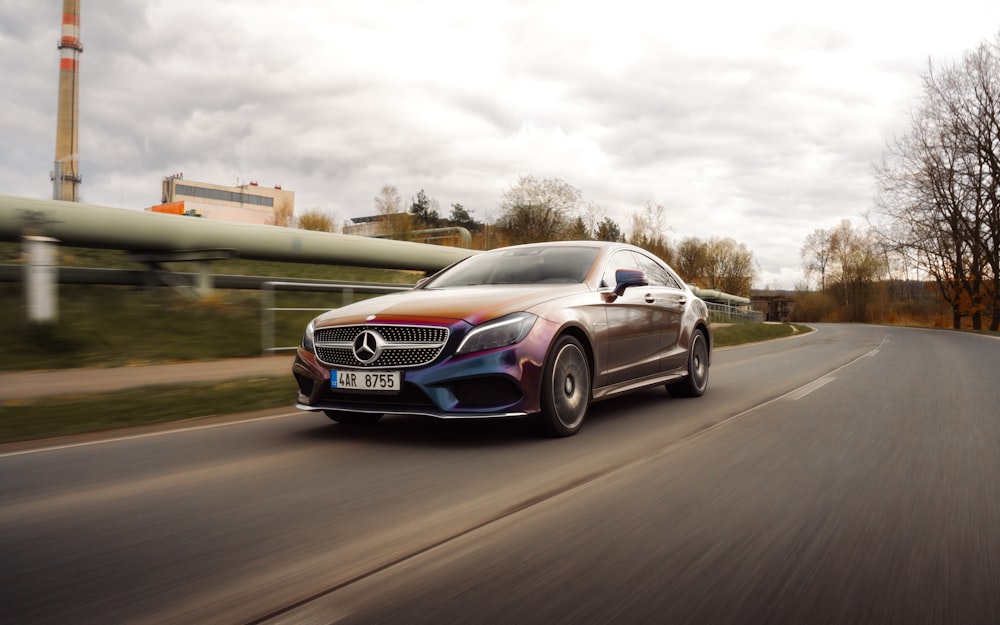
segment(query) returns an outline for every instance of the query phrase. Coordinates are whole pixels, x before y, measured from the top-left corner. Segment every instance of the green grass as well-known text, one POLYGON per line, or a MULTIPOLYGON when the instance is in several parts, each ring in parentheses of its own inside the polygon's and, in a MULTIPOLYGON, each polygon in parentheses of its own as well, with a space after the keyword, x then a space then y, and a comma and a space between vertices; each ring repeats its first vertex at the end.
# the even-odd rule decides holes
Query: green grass
MULTIPOLYGON (((6 347, 0 355, 0 370, 28 370, 85 367, 106 367, 188 360, 192 361, 251 356, 260 354, 260 318, 259 305, 254 298, 235 293, 226 294, 226 298, 205 302, 190 302, 165 289, 146 291, 123 287, 109 287, 64 285, 59 288, 59 320, 54 326, 33 326, 25 323, 21 306, 5 306, 0 309, 0 333, 6 347)), ((19 300, 18 285, 2 285, 0 290, 5 300, 19 300)))
POLYGON ((757 342, 787 337, 795 334, 812 332, 812 328, 800 324, 742 323, 730 325, 724 325, 713 328, 714 347, 723 347, 757 342))
POLYGON ((115 429, 215 415, 232 414, 272 408, 293 407, 296 389, 294 380, 290 374, 286 377, 222 382, 218 383, 157 386, 99 395, 86 395, 11 402, 0 406, 0 443, 12 442, 115 429))

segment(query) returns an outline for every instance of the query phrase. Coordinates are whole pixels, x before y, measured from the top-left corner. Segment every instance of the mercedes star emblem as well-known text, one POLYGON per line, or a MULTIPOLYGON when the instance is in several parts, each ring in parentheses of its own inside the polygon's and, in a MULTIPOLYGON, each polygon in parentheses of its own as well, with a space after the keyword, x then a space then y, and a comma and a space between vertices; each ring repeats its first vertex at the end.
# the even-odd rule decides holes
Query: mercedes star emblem
POLYGON ((353 343, 353 350, 355 358, 363 364, 368 364, 376 360, 381 350, 381 337, 375 332, 366 330, 359 334, 355 339, 353 343))

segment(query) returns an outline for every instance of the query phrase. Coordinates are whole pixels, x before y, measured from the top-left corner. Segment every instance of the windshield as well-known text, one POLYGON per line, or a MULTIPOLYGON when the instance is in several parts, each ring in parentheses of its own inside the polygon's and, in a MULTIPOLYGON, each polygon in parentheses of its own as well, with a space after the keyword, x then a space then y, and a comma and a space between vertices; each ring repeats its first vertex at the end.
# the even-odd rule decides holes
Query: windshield
POLYGON ((428 281, 424 288, 444 288, 462 286, 512 284, 562 284, 582 282, 600 251, 595 247, 569 247, 541 246, 492 251, 470 257, 428 281))

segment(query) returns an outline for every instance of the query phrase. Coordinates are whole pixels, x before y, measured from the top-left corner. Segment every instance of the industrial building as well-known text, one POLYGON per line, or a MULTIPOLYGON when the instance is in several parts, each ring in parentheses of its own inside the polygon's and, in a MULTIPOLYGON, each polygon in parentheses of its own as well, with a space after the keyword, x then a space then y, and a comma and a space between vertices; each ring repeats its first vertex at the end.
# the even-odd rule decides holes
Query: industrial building
POLYGON ((387 224, 388 218, 386 215, 374 215, 370 216, 356 217, 350 219, 343 224, 342 229, 343 233, 352 235, 363 236, 377 236, 385 234, 388 228, 387 224))
POLYGON ((294 212, 294 192, 282 189, 280 185, 269 187, 261 186, 256 182, 235 186, 228 186, 185 180, 182 173, 163 177, 162 186, 162 204, 145 209, 149 211, 199 217, 216 220, 267 225, 286 225, 282 217, 290 219, 294 212))

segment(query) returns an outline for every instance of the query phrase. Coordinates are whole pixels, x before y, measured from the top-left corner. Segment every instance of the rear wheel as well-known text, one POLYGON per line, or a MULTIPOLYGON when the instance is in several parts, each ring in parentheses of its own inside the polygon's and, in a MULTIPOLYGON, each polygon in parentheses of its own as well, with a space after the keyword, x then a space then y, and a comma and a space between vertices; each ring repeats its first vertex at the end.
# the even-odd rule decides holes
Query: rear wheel
POLYGON ((328 410, 324 412, 328 418, 340 424, 354 426, 369 426, 373 425, 379 421, 383 415, 376 413, 349 412, 328 410))
POLYGON ((679 397, 697 397, 702 395, 707 387, 709 371, 709 363, 708 342, 703 332, 699 330, 693 334, 688 360, 688 375, 680 381, 666 384, 666 389, 671 395, 679 397))
POLYGON ((556 340, 543 371, 540 420, 547 433, 556 437, 563 437, 575 434, 581 426, 587 412, 591 390, 591 375, 586 355, 579 341, 571 336, 565 335, 556 340))

